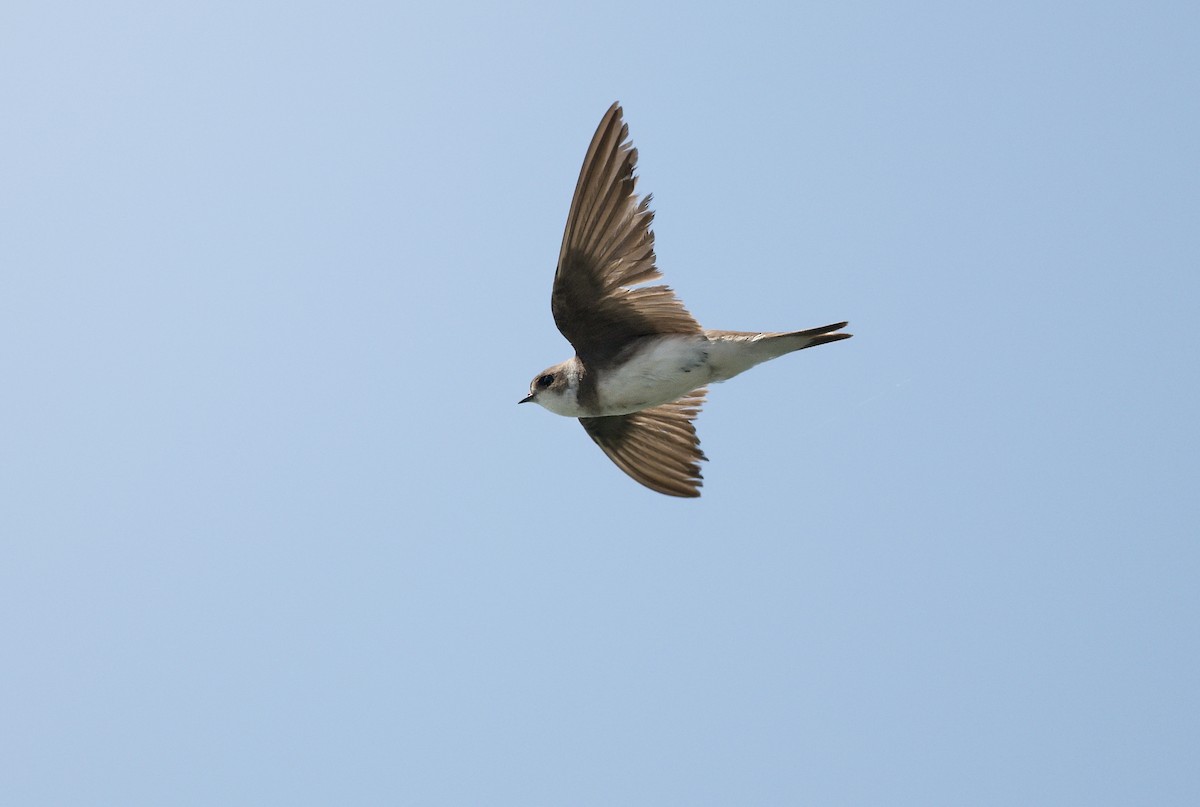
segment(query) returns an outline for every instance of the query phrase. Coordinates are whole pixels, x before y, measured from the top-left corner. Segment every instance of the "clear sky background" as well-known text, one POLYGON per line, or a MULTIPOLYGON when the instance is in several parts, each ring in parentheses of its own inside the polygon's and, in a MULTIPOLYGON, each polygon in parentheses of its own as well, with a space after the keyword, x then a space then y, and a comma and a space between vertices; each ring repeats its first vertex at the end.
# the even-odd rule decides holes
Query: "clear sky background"
POLYGON ((13 805, 1194 805, 1200 802, 1200 488, 1197 317, 1200 305, 1200 15, 1195 2, 749 4, 65 3, 7 2, 0 17, 0 802, 13 805), (790 356, 712 389, 698 428, 709 457, 700 501, 651 494, 620 473, 572 421, 517 403, 535 372, 571 355, 548 310, 551 279, 577 171, 600 115, 619 98, 640 154, 641 189, 654 192, 659 265, 698 319, 711 328, 784 330, 850 319, 855 339, 790 356))

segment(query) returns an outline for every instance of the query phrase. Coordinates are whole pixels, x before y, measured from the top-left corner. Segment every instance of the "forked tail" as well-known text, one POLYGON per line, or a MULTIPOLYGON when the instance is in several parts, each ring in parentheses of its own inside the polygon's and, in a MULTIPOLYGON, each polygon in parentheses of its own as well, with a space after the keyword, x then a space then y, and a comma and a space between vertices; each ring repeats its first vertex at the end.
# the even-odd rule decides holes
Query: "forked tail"
POLYGON ((713 373, 712 381, 727 380, 762 362, 796 351, 849 338, 853 334, 840 332, 849 322, 840 322, 833 324, 806 330, 790 332, 746 332, 715 330, 706 330, 705 334, 710 341, 710 363, 713 373))
POLYGON ((848 325, 848 321, 833 324, 811 329, 781 334, 772 334, 769 336, 797 337, 806 341, 792 350, 799 350, 849 338, 853 335, 849 333, 834 333, 848 325))

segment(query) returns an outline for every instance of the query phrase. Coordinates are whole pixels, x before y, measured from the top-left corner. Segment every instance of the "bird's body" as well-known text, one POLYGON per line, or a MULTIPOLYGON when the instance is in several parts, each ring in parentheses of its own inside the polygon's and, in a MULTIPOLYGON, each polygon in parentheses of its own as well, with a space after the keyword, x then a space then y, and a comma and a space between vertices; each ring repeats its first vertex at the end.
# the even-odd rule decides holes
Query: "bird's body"
POLYGON ((707 384, 727 380, 760 363, 802 349, 851 337, 839 332, 845 322, 802 331, 782 332, 747 332, 702 329, 668 287, 639 285, 661 276, 654 262, 649 196, 639 202, 634 195, 636 152, 628 142, 620 107, 614 103, 601 122, 587 153, 571 207, 552 294, 552 309, 559 328, 576 349, 576 356, 544 371, 531 382, 529 395, 520 402, 536 402, 555 414, 579 418, 588 434, 623 471, 651 489, 674 496, 698 497, 701 478, 698 463, 703 458, 692 421, 700 410, 707 384))
MULTIPOLYGON (((673 334, 643 337, 629 343, 610 365, 592 372, 576 357, 546 371, 562 373, 566 383, 559 389, 538 395, 534 400, 556 414, 575 418, 624 415, 671 402, 706 384, 726 381, 760 363, 831 339, 821 339, 826 334, 809 331, 785 333, 738 332, 709 330, 699 334, 673 334)), ((844 324, 814 330, 822 332, 844 324)), ((846 334, 834 334, 834 339, 845 338, 846 334)))

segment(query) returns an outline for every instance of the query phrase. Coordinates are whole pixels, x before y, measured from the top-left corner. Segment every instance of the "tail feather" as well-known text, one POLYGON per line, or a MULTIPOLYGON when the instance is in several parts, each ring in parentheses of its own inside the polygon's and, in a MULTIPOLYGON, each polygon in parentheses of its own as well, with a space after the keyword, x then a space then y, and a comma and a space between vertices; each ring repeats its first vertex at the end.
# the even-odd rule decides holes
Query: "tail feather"
POLYGON ((847 326, 849 322, 840 322, 811 329, 789 332, 749 332, 718 330, 707 330, 705 335, 712 339, 730 339, 741 342, 761 342, 765 341, 778 342, 788 345, 784 352, 790 352, 849 338, 853 335, 849 333, 833 333, 847 326))
POLYGON ((709 349, 714 381, 722 381, 731 378, 760 363, 795 351, 850 338, 852 334, 835 332, 847 326, 849 322, 841 322, 812 329, 789 332, 747 332, 716 330, 706 330, 705 334, 712 344, 709 349))
POLYGON ((851 338, 852 334, 848 333, 833 333, 847 326, 849 322, 841 322, 816 328, 788 333, 781 335, 807 338, 808 342, 797 349, 803 349, 845 339, 851 338))

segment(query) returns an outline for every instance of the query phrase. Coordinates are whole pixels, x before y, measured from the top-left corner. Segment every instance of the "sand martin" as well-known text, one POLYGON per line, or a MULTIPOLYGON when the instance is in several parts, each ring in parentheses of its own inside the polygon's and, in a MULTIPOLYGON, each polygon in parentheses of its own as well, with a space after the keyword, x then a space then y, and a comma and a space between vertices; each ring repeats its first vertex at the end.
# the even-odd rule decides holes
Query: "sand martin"
POLYGON ((621 470, 649 489, 672 496, 697 497, 702 483, 699 461, 705 460, 692 422, 700 410, 709 383, 725 381, 761 363, 792 352, 851 337, 840 331, 847 322, 794 332, 744 332, 703 329, 667 285, 641 285, 662 276, 656 266, 649 195, 639 200, 635 194, 637 152, 630 142, 619 103, 614 103, 603 117, 587 151, 571 204, 552 289, 552 313, 558 328, 576 350, 576 356, 537 374, 521 403, 534 402, 559 415, 578 418, 588 434, 621 470))

